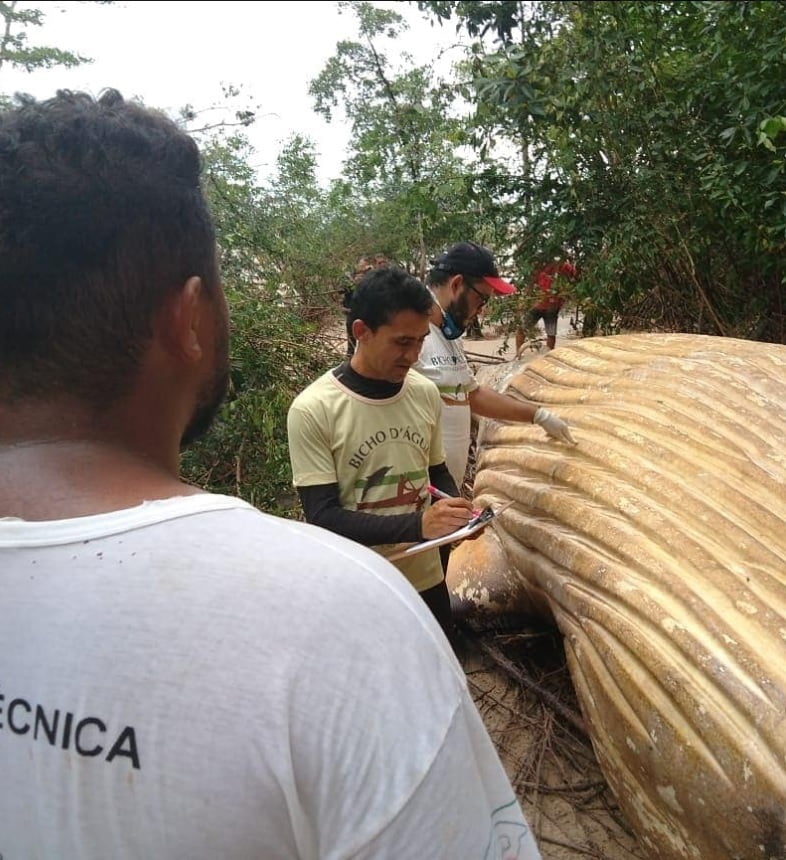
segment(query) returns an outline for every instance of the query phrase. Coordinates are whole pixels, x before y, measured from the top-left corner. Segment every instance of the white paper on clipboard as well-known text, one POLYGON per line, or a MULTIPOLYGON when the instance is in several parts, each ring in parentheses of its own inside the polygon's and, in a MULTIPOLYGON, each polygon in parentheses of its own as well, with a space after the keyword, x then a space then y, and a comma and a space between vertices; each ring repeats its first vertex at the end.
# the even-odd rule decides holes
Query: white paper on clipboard
POLYGON ((514 501, 510 501, 498 506, 495 511, 490 505, 483 509, 482 513, 471 520, 463 527, 441 537, 428 540, 413 544, 388 556, 387 559, 391 561, 409 557, 432 548, 462 540, 475 534, 485 528, 497 517, 512 505, 514 501))

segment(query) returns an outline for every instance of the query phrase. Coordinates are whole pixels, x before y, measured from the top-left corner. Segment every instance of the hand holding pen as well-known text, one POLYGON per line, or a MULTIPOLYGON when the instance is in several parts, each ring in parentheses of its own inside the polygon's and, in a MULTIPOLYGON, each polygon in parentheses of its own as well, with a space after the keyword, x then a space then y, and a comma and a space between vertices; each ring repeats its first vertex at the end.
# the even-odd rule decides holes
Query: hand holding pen
MULTIPOLYGON (((434 497, 441 500, 456 498, 440 490, 433 485, 429 484, 427 487, 428 492, 434 497)), ((483 512, 479 509, 473 509, 473 518, 478 516, 483 512)))
POLYGON ((440 490, 430 483, 427 487, 427 489, 430 495, 438 499, 445 499, 456 498, 440 490))
POLYGON ((474 517, 474 512, 470 504, 466 499, 459 497, 453 497, 429 485, 428 491, 439 500, 424 511, 421 526, 423 538, 428 540, 446 535, 466 525, 474 517))

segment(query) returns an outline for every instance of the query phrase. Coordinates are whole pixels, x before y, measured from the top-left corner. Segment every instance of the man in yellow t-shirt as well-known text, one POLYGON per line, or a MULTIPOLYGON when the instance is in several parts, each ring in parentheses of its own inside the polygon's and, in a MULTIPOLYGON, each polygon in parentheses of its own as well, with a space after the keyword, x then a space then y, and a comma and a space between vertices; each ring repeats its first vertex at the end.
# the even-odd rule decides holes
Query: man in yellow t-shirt
MULTIPOLYGON (((350 308, 350 319, 357 346, 352 357, 314 381, 294 399, 288 414, 288 433, 293 482, 298 491, 307 521, 352 539, 390 557, 403 544, 444 536, 465 524, 473 516, 470 504, 461 498, 445 464, 441 425, 441 400, 435 384, 411 370, 428 335, 432 296, 420 281, 399 268, 387 268, 368 272, 354 292, 350 308), (452 497, 432 504, 429 485, 452 497)), ((394 562, 428 604, 445 631, 452 633, 449 597, 437 548, 394 562)))

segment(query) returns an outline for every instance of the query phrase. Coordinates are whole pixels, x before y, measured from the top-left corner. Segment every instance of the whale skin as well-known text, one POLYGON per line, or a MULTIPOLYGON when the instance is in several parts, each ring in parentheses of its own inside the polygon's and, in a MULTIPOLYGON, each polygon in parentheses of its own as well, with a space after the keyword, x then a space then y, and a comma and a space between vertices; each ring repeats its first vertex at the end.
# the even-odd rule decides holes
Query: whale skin
POLYGON ((456 545, 449 559, 448 584, 456 610, 478 619, 537 618, 555 623, 563 636, 569 669, 598 761, 628 821, 649 856, 665 860, 786 859, 786 346, 690 334, 632 334, 574 340, 512 372, 500 389, 551 409, 570 423, 576 447, 550 440, 539 427, 483 420, 480 425, 474 492, 476 505, 513 502, 479 538, 456 545))

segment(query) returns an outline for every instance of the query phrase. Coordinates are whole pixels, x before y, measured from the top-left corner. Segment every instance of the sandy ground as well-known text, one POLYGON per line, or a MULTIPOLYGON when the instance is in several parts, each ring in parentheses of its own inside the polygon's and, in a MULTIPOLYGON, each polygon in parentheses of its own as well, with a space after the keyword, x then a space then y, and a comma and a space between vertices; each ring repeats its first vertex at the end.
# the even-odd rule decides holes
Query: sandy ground
MULTIPOLYGON (((495 362, 512 361, 517 358, 514 335, 506 336, 493 325, 484 323, 482 327, 483 338, 464 337, 464 348, 470 360, 475 359, 475 364, 479 366, 486 363, 487 358, 495 362)), ((546 351, 544 328, 540 322, 532 337, 524 343, 518 358, 525 362, 534 358, 546 351)), ((571 324, 573 317, 567 310, 560 315, 558 322, 556 346, 568 339, 576 337, 577 333, 571 324)))
POLYGON ((629 830, 596 761, 590 741, 580 729, 581 718, 564 659, 560 638, 556 631, 535 630, 493 634, 473 639, 461 655, 470 691, 514 787, 539 846, 543 860, 569 860, 587 858, 611 860, 645 860, 646 856, 629 830))

